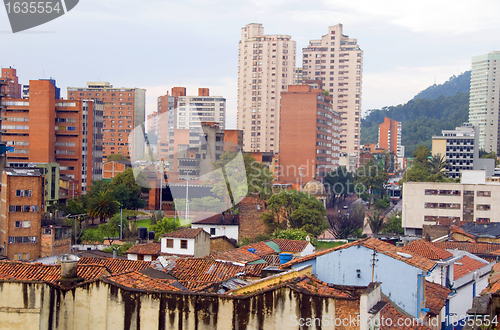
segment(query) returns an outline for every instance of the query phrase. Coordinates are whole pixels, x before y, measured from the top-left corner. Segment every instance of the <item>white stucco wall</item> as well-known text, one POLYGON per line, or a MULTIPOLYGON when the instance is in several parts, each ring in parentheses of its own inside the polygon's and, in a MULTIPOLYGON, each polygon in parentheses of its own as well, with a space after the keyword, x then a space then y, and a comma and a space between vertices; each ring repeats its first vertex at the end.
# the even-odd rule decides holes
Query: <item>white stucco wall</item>
POLYGON ((167 248, 167 241, 168 237, 162 237, 161 240, 161 252, 164 253, 176 254, 189 255, 194 255, 194 239, 190 239, 172 238, 174 240, 173 243, 173 248, 167 248), (181 240, 187 240, 187 249, 181 249, 181 240))
POLYGON ((239 226, 235 225, 225 225, 227 226, 218 225, 200 224, 192 223, 191 227, 196 229, 197 228, 201 228, 210 235, 210 230, 211 228, 215 228, 215 235, 211 235, 212 237, 219 236, 224 236, 224 235, 231 239, 231 238, 236 240, 237 242, 238 240, 238 230, 239 226))

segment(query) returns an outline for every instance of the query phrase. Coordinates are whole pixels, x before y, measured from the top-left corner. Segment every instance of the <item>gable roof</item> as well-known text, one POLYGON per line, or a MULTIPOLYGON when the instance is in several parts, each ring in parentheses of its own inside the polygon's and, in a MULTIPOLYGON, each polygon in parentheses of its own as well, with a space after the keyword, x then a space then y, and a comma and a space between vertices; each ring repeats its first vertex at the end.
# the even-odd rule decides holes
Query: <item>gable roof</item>
POLYGON ((481 268, 487 264, 471 258, 467 256, 463 256, 459 261, 455 262, 453 267, 454 269, 454 280, 456 280, 480 268, 481 268))
POLYGON ((281 250, 281 251, 290 252, 301 252, 308 246, 309 242, 305 240, 301 240, 279 239, 272 239, 271 241, 277 244, 281 250))
POLYGON ((212 254, 208 257, 215 260, 223 260, 227 261, 245 263, 254 262, 261 259, 263 256, 277 254, 279 249, 278 245, 276 243, 268 244, 265 242, 258 242, 254 243, 248 244, 236 249, 234 249, 219 253, 212 254), (272 244, 276 244, 276 245, 274 250, 270 245, 274 245, 272 244), (249 249, 255 249, 255 252, 250 252, 249 249))
POLYGON ((201 228, 197 228, 197 229, 181 227, 177 230, 173 232, 167 233, 162 235, 162 237, 173 238, 179 238, 192 239, 199 235, 204 230, 201 228))
POLYGON ((125 252, 129 254, 150 255, 160 255, 161 251, 161 243, 159 242, 150 242, 152 243, 142 244, 138 244, 133 246, 128 250, 125 252))
POLYGON ((429 313, 435 315, 439 315, 443 307, 445 306, 448 296, 451 292, 451 290, 445 287, 438 284, 427 281, 425 283, 425 307, 429 309, 429 313))
POLYGON ((488 293, 497 294, 500 292, 500 263, 495 263, 492 268, 492 272, 489 278, 488 279, 488 285, 481 293, 481 295, 488 293))
POLYGON ((442 249, 431 243, 422 239, 420 239, 411 242, 402 249, 407 252, 412 252, 432 260, 444 260, 454 256, 453 254, 443 249, 442 249))
POLYGON ((151 262, 147 261, 130 260, 124 259, 102 258, 83 257, 78 260, 78 265, 92 264, 104 266, 108 269, 111 274, 115 274, 129 270, 135 270, 139 271, 151 266, 151 262))
POLYGON ((199 213, 194 218, 192 223, 195 224, 219 225, 227 226, 232 225, 236 226, 239 225, 239 219, 238 215, 228 214, 220 214, 213 213, 211 216, 207 217, 207 213, 199 213))
MULTIPOLYGON (((0 279, 43 282, 50 283, 56 285, 61 278, 61 265, 47 265, 39 263, 30 263, 15 261, 0 261, 0 279)), ((103 265, 89 264, 85 265, 77 265, 77 276, 83 278, 87 281, 93 280, 105 275, 109 274, 108 270, 103 265)))
POLYGON ((208 259, 191 258, 187 259, 179 259, 175 260, 175 266, 168 271, 168 273, 176 278, 186 287, 191 290, 210 284, 228 279, 240 275, 254 277, 260 277, 261 270, 269 265, 267 264, 245 265, 245 266, 236 265, 229 262, 222 262, 208 259))
POLYGON ((355 246, 360 245, 391 257, 395 259, 406 263, 414 267, 427 271, 432 270, 436 264, 435 262, 412 252, 403 251, 402 249, 390 244, 374 238, 369 237, 364 239, 359 240, 339 246, 322 251, 306 256, 294 259, 282 265, 281 268, 287 268, 291 266, 305 261, 312 260, 318 257, 332 252, 349 248, 355 246), (412 256, 411 258, 407 258, 399 254, 397 254, 403 252, 412 256))

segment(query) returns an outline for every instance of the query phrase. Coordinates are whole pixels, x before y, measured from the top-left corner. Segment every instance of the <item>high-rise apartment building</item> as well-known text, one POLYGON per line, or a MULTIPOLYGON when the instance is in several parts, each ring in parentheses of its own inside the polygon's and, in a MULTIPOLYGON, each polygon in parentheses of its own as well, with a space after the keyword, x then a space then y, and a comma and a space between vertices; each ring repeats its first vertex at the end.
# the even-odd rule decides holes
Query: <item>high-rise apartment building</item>
MULTIPOLYGON (((76 195, 86 192, 88 186, 92 180, 100 180, 102 176, 102 102, 89 100, 57 100, 55 96, 56 88, 50 80, 30 80, 30 87, 31 95, 29 99, 2 99, 2 141, 15 148, 7 153, 7 162, 13 166, 24 167, 30 164, 41 164, 58 163, 60 173, 74 180, 72 192, 76 195)), ((55 200, 58 179, 53 178, 48 200, 55 200)), ((51 170, 51 175, 57 176, 57 170, 51 170)))
POLYGON ((402 123, 389 118, 385 117, 384 122, 379 125, 378 140, 378 148, 384 149, 393 154, 397 156, 398 160, 400 163, 404 157, 404 148, 401 143, 402 133, 402 123))
POLYGON ((342 129, 340 141, 341 145, 341 153, 353 156, 359 154, 360 144, 362 85, 363 53, 356 40, 344 35, 342 23, 328 28, 328 33, 318 40, 310 40, 309 46, 303 49, 302 74, 304 80, 321 80, 332 97, 334 109, 340 113, 342 129))
POLYGON ((262 24, 252 23, 242 28, 239 47, 238 82, 238 105, 237 128, 244 131, 243 144, 243 150, 250 152, 279 152, 279 134, 280 114, 279 108, 280 100, 280 93, 286 91, 288 86, 294 84, 295 78, 296 44, 289 35, 264 35, 264 28, 262 24))
POLYGON ((137 160, 144 150, 141 139, 134 140, 130 134, 136 126, 144 124, 145 120, 145 89, 135 88, 115 88, 107 82, 88 82, 86 88, 67 87, 68 100, 78 100, 87 99, 101 101, 103 102, 103 159, 112 154, 120 154, 126 157, 130 158, 134 150, 138 153, 136 158, 137 160))
POLYGON ((339 166, 340 146, 340 116, 338 112, 332 109, 332 98, 324 93, 323 89, 315 89, 305 84, 303 85, 290 85, 287 92, 281 92, 281 134, 279 158, 279 167, 278 180, 282 182, 298 183, 301 175, 304 184, 315 178, 318 179, 339 166))
POLYGON ((0 80, 4 80, 6 84, 0 88, 0 92, 3 92, 5 98, 14 98, 18 99, 21 98, 21 84, 19 84, 16 69, 10 68, 1 68, 1 75, 0 80))
POLYGON ((469 123, 479 128, 479 149, 489 152, 494 152, 498 153, 500 144, 499 123, 499 111, 500 105, 499 101, 500 93, 500 74, 496 73, 498 64, 500 70, 500 51, 495 51, 484 55, 476 56, 472 58, 472 64, 470 90, 469 117, 469 123))
POLYGON ((191 129, 201 130, 201 122, 214 122, 218 124, 218 126, 224 129, 225 123, 226 99, 221 96, 209 96, 209 88, 199 88, 198 92, 198 96, 177 96, 177 104, 176 129, 191 129))

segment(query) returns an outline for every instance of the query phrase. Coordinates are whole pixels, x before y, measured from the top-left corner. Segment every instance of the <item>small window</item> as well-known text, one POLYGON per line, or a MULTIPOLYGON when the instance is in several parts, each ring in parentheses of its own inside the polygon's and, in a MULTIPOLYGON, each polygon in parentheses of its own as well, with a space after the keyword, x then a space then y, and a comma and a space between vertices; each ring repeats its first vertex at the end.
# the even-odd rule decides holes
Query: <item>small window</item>
POLYGON ((216 228, 210 228, 210 233, 211 235, 215 235, 216 233, 216 228))
POLYGON ((173 248, 174 242, 174 240, 172 239, 167 239, 167 248, 173 248))
POLYGON ((24 190, 16 190, 16 197, 23 197, 24 195, 24 190))
POLYGON ((25 190, 24 192, 24 196, 27 197, 31 197, 31 190, 25 190))
POLYGON ((187 245, 188 241, 186 240, 181 240, 181 249, 187 249, 187 245))
POLYGON ((15 227, 17 228, 21 228, 22 226, 22 221, 15 221, 15 227))

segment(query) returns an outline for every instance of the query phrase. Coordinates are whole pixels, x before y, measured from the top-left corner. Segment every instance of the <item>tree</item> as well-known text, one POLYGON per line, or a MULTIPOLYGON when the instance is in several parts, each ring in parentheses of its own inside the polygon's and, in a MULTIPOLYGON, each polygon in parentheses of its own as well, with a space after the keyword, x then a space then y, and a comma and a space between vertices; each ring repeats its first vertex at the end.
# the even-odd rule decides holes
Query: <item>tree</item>
POLYGON ((313 246, 317 246, 317 239, 311 234, 302 229, 288 229, 284 230, 282 229, 278 229, 270 236, 273 238, 279 239, 300 240, 306 240, 308 236, 310 240, 310 241, 313 246))
POLYGON ((114 250, 116 250, 118 255, 122 255, 126 254, 126 251, 130 249, 133 245, 134 244, 128 243, 123 243, 122 245, 114 244, 113 244, 109 247, 103 249, 103 251, 109 253, 113 253, 114 250))
POLYGON ((220 199, 214 197, 208 196, 204 196, 206 197, 199 198, 195 198, 190 200, 190 209, 194 211, 201 212, 210 212, 219 213, 225 211, 224 205, 220 199))
POLYGON ((419 164, 425 167, 430 167, 428 160, 431 155, 431 151, 429 150, 427 146, 422 145, 418 145, 415 151, 413 152, 412 157, 414 157, 413 163, 415 164, 419 164))
POLYGON ((401 211, 397 211, 393 212, 389 215, 387 220, 382 228, 381 233, 386 234, 403 234, 404 230, 402 226, 402 219, 401 215, 402 215, 401 211))
POLYGON ((367 223, 370 227, 371 230, 373 234, 378 234, 383 226, 384 222, 384 218, 379 210, 375 210, 372 214, 368 215, 367 219, 367 223))
MULTIPOLYGON (((371 159, 367 164, 367 165, 359 167, 356 173, 355 190, 360 194, 367 192, 372 195, 375 193, 382 197, 384 192, 384 188, 389 178, 388 173, 386 172, 381 164, 375 164, 371 159)), ((370 208, 370 202, 369 205, 370 208)))
POLYGON ((142 189, 137 183, 136 178, 134 175, 132 168, 127 168, 124 172, 120 173, 113 178, 111 184, 107 187, 113 194, 115 198, 124 208, 129 209, 136 209, 145 207, 145 202, 140 198, 142 189))
POLYGON ((150 220, 150 224, 153 225, 157 224, 157 222, 161 221, 163 219, 164 215, 163 211, 153 211, 150 220))
POLYGON ((345 199, 349 193, 354 192, 354 178, 352 173, 348 172, 345 166, 341 166, 326 174, 324 181, 324 185, 326 189, 332 196, 332 206, 336 201, 341 196, 345 199))
POLYGON ((221 155, 219 159, 215 164, 215 168, 223 168, 227 175, 227 181, 218 179, 218 183, 214 185, 212 192, 222 200, 226 197, 228 191, 232 203, 236 200, 235 196, 240 197, 257 195, 261 198, 266 199, 272 194, 271 187, 271 183, 273 176, 265 166, 257 161, 248 153, 243 153, 243 165, 237 159, 238 153, 226 152, 221 155), (240 171, 244 165, 245 172, 240 171), (246 186, 241 184, 246 181, 246 186), (232 191, 236 187, 238 191, 232 191))
POLYGON ((330 227, 329 232, 338 239, 346 239, 350 237, 361 237, 364 223, 365 211, 364 207, 359 203, 352 211, 351 213, 345 214, 341 214, 340 212, 336 214, 328 214, 328 220, 330 227))
POLYGON ((156 224, 149 227, 149 230, 155 232, 155 239, 159 241, 160 236, 166 233, 172 232, 180 228, 180 222, 178 218, 164 218, 156 224))
POLYGON ((315 197, 305 193, 292 190, 284 190, 278 194, 274 195, 268 200, 267 205, 268 211, 262 215, 262 219, 267 225, 270 232, 274 232, 277 228, 284 229, 301 229, 315 236, 320 235, 324 230, 328 228, 328 223, 325 218, 326 214, 326 210, 322 202, 318 201, 315 197))
POLYGON ((107 156, 106 159, 107 162, 114 161, 128 161, 128 158, 124 156, 121 154, 111 154, 107 156))
POLYGON ((99 193, 91 198, 89 204, 89 215, 94 218, 99 218, 101 223, 103 223, 105 219, 110 217, 117 213, 119 209, 119 204, 114 198, 110 192, 106 191, 100 191, 99 193))
POLYGON ((433 175, 441 174, 446 171, 447 165, 447 164, 445 160, 445 157, 440 154, 435 154, 437 155, 432 156, 432 158, 428 160, 430 174, 433 175))

